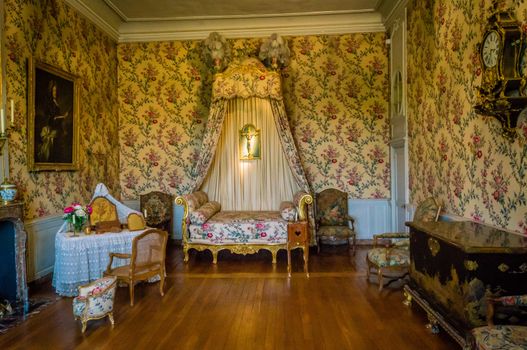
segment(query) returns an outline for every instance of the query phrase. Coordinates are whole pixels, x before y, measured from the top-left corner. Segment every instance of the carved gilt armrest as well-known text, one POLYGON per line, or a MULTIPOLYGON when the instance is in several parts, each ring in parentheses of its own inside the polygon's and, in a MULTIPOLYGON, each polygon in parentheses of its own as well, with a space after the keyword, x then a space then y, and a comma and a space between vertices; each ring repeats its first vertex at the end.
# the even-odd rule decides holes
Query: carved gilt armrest
POLYGON ((355 219, 349 215, 346 215, 346 220, 347 220, 349 225, 351 225, 351 228, 354 232, 355 230, 354 225, 355 219))
POLYGON ((308 220, 307 205, 313 204, 313 197, 308 193, 304 191, 300 191, 296 193, 295 193, 293 202, 294 202, 298 209, 298 213, 300 221, 301 220, 308 220))
POLYGON ((111 267, 113 263, 113 258, 125 259, 129 259, 133 256, 130 254, 120 253, 116 253, 110 252, 112 253, 109 253, 110 260, 107 267, 106 272, 109 273, 111 272, 111 267))

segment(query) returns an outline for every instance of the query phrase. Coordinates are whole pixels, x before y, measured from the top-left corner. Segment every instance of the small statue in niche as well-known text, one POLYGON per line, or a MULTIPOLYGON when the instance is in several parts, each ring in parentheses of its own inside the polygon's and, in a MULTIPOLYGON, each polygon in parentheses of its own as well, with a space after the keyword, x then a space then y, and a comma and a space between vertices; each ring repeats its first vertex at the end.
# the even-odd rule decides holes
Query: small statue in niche
POLYGON ((216 32, 211 32, 207 38, 204 43, 203 53, 205 57, 213 67, 216 72, 223 70, 227 66, 231 56, 231 49, 229 44, 225 38, 216 32))
POLYGON ((276 70, 283 67, 287 66, 289 64, 290 52, 286 40, 276 33, 273 33, 269 38, 265 39, 260 48, 259 59, 269 66, 276 70))
POLYGON ((240 142, 239 146, 240 158, 242 160, 249 160, 260 159, 261 155, 260 154, 261 147, 260 142, 260 130, 251 124, 245 124, 239 132, 240 134, 240 142))

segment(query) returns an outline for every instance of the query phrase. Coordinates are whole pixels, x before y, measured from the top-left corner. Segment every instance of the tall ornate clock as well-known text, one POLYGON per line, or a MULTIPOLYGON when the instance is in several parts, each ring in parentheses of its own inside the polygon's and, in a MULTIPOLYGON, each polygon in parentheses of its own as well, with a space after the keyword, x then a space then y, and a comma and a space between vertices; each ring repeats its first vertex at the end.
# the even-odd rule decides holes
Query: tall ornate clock
POLYGON ((514 135, 519 113, 527 106, 527 79, 526 75, 527 65, 527 44, 520 26, 512 9, 504 10, 499 9, 498 1, 493 1, 492 14, 489 18, 483 37, 482 42, 479 46, 480 59, 482 64, 482 82, 479 91, 478 103, 474 106, 478 114, 494 116, 501 122, 504 134, 509 137, 514 135))

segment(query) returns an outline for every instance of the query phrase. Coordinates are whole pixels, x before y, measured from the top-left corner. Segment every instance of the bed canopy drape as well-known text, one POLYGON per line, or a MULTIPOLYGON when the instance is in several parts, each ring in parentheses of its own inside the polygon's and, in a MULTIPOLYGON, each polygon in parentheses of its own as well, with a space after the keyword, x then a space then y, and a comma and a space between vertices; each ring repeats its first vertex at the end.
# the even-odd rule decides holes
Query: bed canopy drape
MULTIPOLYGON (((267 162, 266 172, 271 174, 272 182, 268 178, 260 185, 261 191, 282 191, 282 196, 297 190, 302 190, 311 193, 290 129, 283 101, 280 73, 268 70, 257 58, 248 58, 230 64, 224 72, 215 75, 212 90, 212 100, 206 129, 199 158, 193 172, 194 178, 193 191, 205 190, 213 200, 218 200, 226 210, 278 210, 277 199, 269 199, 269 203, 261 208, 255 208, 249 197, 246 208, 226 205, 221 193, 225 196, 226 191, 232 194, 245 179, 223 179, 228 176, 242 176, 244 167, 256 164, 249 160, 247 165, 240 166, 240 161, 233 151, 238 141, 236 133, 239 123, 252 122, 260 119, 258 127, 262 129, 262 163, 267 162), (277 142, 279 150, 272 148, 272 142, 277 142), (282 181, 281 185, 276 187, 276 181, 282 181), (233 124, 236 118, 238 124, 233 124)), ((236 195, 239 199, 256 190, 240 190, 236 195)), ((313 218, 313 209, 309 207, 309 217, 313 218)), ((288 201, 293 198, 289 194, 288 201)))

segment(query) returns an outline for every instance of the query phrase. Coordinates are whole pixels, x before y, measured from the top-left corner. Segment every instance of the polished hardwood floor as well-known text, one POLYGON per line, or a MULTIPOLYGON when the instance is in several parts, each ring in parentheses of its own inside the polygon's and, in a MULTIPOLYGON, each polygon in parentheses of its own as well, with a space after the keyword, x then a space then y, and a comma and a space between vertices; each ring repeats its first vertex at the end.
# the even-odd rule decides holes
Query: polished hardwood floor
MULTIPOLYGON (((189 264, 183 263, 181 248, 170 244, 167 259, 167 279, 164 298, 159 295, 158 283, 136 285, 135 306, 130 308, 127 288, 118 288, 115 307, 115 328, 111 327, 107 319, 89 322, 86 333, 82 334, 80 324, 72 319, 71 298, 62 298, 0 337, 0 349, 271 349, 388 349, 392 350, 407 349, 458 349, 457 345, 444 333, 434 335, 424 326, 427 322, 426 315, 416 306, 409 308, 402 304, 401 282, 394 283, 379 293, 375 281, 368 282, 366 278, 365 257, 367 248, 361 247, 355 257, 348 256, 345 247, 324 247, 319 255, 310 254, 310 279, 302 273, 301 250, 293 251, 293 276, 287 278, 286 251, 279 252, 277 265, 272 267, 270 253, 264 252, 250 256, 239 256, 224 252, 220 253, 217 266, 212 265, 210 253, 192 253, 189 264)), ((49 296, 54 295, 49 282, 32 288, 31 295, 49 296)))

